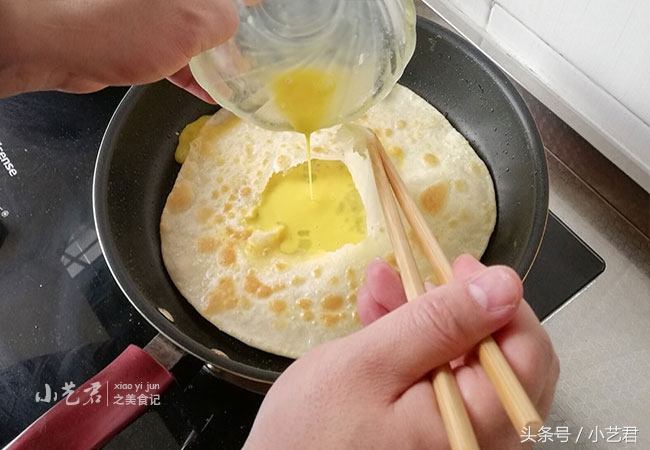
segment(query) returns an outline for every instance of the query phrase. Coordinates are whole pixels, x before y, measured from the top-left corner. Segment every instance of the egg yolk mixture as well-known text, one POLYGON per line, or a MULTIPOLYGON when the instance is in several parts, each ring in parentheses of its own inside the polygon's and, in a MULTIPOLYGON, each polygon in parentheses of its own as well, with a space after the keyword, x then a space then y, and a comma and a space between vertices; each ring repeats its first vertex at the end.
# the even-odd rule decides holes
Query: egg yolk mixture
POLYGON ((266 231, 279 231, 278 245, 281 253, 290 255, 299 254, 307 256, 335 250, 348 243, 355 244, 362 241, 366 236, 366 211, 349 171, 343 162, 336 160, 323 160, 315 159, 313 163, 313 199, 309 198, 309 193, 305 188, 307 170, 306 163, 299 164, 284 172, 276 173, 271 177, 262 194, 260 204, 248 219, 248 224, 255 229, 266 231))
POLYGON ((331 110, 333 97, 342 77, 337 71, 331 70, 327 71, 306 67, 292 70, 281 74, 272 81, 271 86, 274 99, 278 107, 294 127, 296 131, 305 135, 307 152, 307 158, 310 199, 314 199, 311 159, 311 152, 310 137, 311 133, 331 123, 331 110))
POLYGON ((330 118, 332 102, 335 91, 340 83, 341 75, 334 71, 327 71, 311 68, 300 68, 280 74, 272 82, 271 87, 275 101, 278 107, 298 132, 307 135, 326 125, 330 118))

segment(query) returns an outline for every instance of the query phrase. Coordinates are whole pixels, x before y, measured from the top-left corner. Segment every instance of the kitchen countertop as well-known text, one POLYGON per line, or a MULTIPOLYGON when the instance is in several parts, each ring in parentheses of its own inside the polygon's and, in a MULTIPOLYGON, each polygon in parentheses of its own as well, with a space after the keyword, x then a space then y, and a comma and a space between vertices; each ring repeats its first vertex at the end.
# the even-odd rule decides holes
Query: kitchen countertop
MULTIPOLYGON (((591 186, 585 182, 561 159, 548 148, 557 145, 557 137, 552 135, 554 128, 545 126, 542 135, 547 152, 550 188, 550 209, 606 261, 606 270, 543 323, 551 338, 561 363, 561 373, 552 409, 546 424, 553 436, 536 444, 535 449, 607 449, 650 448, 650 323, 650 239, 645 235, 591 186)), ((418 0, 418 14, 440 23, 441 19, 418 0)), ((650 209, 640 214, 650 219, 650 209)))

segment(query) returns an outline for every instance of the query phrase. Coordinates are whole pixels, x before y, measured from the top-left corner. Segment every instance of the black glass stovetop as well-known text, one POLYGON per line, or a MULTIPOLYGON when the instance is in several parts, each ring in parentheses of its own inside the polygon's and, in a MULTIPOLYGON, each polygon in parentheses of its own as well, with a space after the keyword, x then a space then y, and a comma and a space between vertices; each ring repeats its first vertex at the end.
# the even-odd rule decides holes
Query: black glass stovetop
MULTIPOLYGON (((114 282, 101 254, 93 224, 91 192, 95 157, 105 128, 125 89, 111 88, 89 95, 71 95, 51 92, 28 94, 0 100, 0 447, 5 445, 61 398, 66 383, 80 385, 104 367, 132 342, 143 347, 155 334, 153 328, 135 311, 114 282)), ((174 370, 177 381, 159 402, 106 445, 107 449, 239 449, 245 439, 262 398, 221 381, 201 367, 201 362, 187 355, 174 370)), ((539 317, 545 318, 604 270, 604 262, 551 213, 541 250, 525 282, 525 296, 539 317)))

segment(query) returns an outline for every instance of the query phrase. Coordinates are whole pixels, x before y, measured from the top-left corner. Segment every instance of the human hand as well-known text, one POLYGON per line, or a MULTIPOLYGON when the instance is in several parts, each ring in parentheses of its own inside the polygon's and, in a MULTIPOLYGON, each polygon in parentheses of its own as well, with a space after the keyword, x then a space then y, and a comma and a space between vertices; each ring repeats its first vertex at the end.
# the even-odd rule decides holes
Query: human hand
POLYGON ((193 78, 187 65, 192 57, 221 43, 234 34, 238 25, 238 15, 232 0, 116 0, 91 1, 65 0, 0 0, 0 97, 36 90, 60 90, 79 93, 95 91, 110 85, 116 86, 148 83, 167 77, 173 82, 207 101, 213 101, 193 78))
POLYGON ((482 449, 506 449, 527 447, 521 441, 519 432, 513 429, 494 391, 471 350, 483 338, 492 333, 543 418, 548 414, 559 372, 559 363, 548 336, 528 305, 521 301, 522 289, 520 280, 512 270, 504 267, 485 267, 472 257, 462 256, 454 264, 455 281, 444 286, 430 289, 422 296, 407 304, 399 276, 391 266, 382 261, 371 262, 366 272, 366 284, 359 292, 357 306, 360 317, 367 327, 354 334, 318 347, 292 364, 271 388, 262 405, 245 446, 244 450, 303 449, 448 449, 449 445, 431 385, 430 373, 433 369, 451 361, 466 406, 482 449))

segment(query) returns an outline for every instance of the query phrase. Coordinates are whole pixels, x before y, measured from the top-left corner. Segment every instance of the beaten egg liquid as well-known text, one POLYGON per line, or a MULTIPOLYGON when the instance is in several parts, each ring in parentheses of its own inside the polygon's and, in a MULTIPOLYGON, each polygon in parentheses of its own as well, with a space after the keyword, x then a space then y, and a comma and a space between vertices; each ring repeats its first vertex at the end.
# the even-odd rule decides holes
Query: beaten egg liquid
POLYGON ((272 95, 278 108, 298 132, 304 135, 307 149, 307 178, 309 182, 309 199, 304 196, 304 173, 298 165, 286 173, 274 175, 263 193, 262 201, 252 224, 261 229, 271 229, 279 223, 283 224, 282 236, 279 250, 285 254, 330 252, 347 243, 358 243, 366 236, 365 209, 345 164, 339 161, 317 160, 316 179, 312 167, 310 133, 332 124, 335 107, 337 89, 343 85, 343 77, 340 70, 332 69, 300 68, 283 73, 275 78, 271 84, 272 95))
POLYGON ((272 95, 280 110, 293 126, 295 130, 305 136, 307 151, 308 172, 310 199, 313 200, 313 182, 312 177, 310 136, 312 132, 331 124, 332 107, 335 91, 342 81, 341 73, 332 70, 327 71, 311 68, 300 68, 283 73, 276 77, 271 84, 272 95))

